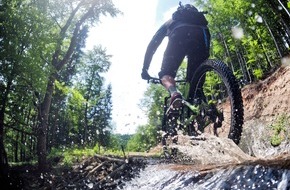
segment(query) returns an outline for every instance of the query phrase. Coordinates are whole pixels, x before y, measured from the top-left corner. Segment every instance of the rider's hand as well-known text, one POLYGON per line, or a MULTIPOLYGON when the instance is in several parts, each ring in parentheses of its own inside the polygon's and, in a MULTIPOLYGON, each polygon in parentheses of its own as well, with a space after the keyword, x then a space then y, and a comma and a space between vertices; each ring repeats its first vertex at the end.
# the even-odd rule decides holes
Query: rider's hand
POLYGON ((142 79, 147 80, 151 79, 150 78, 150 74, 149 76, 147 69, 142 69, 142 71, 141 75, 142 79))

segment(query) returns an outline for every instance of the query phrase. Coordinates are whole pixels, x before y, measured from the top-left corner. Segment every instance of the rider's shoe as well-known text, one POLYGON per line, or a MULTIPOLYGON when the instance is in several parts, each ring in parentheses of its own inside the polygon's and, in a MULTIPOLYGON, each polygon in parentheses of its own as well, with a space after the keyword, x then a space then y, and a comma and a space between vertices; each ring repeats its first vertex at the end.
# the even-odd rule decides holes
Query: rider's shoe
POLYGON ((179 109, 182 105, 182 99, 183 101, 182 95, 178 92, 174 92, 176 93, 172 94, 170 102, 170 108, 177 109, 179 109))

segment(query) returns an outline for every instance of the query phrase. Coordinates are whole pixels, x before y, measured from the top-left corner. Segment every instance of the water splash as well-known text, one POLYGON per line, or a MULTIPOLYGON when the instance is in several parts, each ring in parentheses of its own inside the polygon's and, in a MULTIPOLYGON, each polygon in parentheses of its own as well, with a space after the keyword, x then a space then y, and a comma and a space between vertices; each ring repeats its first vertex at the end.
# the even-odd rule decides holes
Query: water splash
POLYGON ((244 35, 244 33, 243 28, 236 26, 237 27, 233 27, 232 30, 232 36, 236 39, 242 39, 244 35))
POLYGON ((290 56, 286 56, 282 58, 281 61, 282 65, 285 66, 290 66, 290 56))
POLYGON ((215 190, 220 189, 256 189, 260 190, 265 189, 281 189, 285 190, 290 188, 289 178, 290 176, 290 170, 281 170, 272 168, 268 168, 263 166, 258 165, 256 166, 246 166, 228 169, 226 170, 221 170, 214 174, 210 174, 198 183, 191 186, 195 189, 211 189, 215 190))
POLYGON ((290 170, 265 167, 260 165, 252 166, 242 166, 234 168, 222 169, 216 172, 212 172, 204 175, 196 171, 180 171, 170 170, 169 168, 152 165, 146 168, 138 177, 127 183, 124 189, 132 190, 135 189, 143 190, 147 189, 166 190, 172 189, 179 190, 187 190, 191 189, 202 190, 243 189, 254 189, 258 190, 267 189, 286 190, 290 188, 290 170))

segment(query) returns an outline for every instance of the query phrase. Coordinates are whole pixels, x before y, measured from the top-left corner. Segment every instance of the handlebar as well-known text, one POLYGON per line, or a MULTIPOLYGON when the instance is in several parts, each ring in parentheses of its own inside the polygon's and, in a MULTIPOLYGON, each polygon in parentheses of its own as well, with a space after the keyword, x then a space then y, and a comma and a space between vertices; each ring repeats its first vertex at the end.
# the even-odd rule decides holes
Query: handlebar
POLYGON ((159 78, 153 77, 149 76, 151 77, 146 81, 149 83, 157 84, 161 84, 161 80, 159 78))
MULTIPOLYGON (((151 77, 150 75, 150 78, 146 81, 149 83, 158 84, 162 84, 161 79, 155 77, 151 77)), ((185 83, 188 81, 184 80, 177 80, 174 82, 179 83, 185 83)))

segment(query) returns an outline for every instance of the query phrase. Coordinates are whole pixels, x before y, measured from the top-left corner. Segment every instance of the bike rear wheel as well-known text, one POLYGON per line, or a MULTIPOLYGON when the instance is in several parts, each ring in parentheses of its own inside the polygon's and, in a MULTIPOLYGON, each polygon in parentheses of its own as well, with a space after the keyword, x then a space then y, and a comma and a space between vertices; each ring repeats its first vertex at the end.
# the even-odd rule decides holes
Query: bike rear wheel
MULTIPOLYGON (((187 128, 189 136, 194 131, 199 131, 203 133, 209 133, 221 137, 227 137, 233 140, 237 144, 239 144, 241 136, 242 130, 244 111, 243 113, 243 103, 239 85, 234 75, 227 65, 221 61, 208 59, 198 67, 190 83, 190 87, 188 96, 188 100, 190 103, 199 105, 199 112, 194 121, 187 128)), ((188 118, 192 114, 191 111, 187 110, 188 118)))

